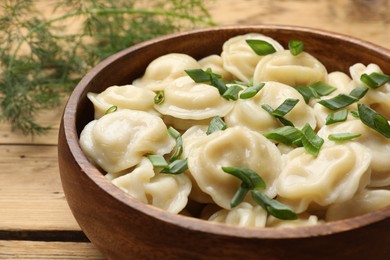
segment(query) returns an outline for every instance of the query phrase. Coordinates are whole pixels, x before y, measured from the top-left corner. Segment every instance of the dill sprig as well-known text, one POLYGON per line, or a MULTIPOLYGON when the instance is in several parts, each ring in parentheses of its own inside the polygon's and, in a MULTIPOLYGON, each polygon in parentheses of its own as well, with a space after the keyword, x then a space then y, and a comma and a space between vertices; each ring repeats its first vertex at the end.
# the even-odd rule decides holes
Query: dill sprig
POLYGON ((206 9, 202 0, 159 0, 137 1, 103 0, 68 0, 52 1, 52 6, 45 6, 45 10, 37 10, 36 1, 28 0, 5 0, 0 3, 1 12, 0 23, 0 108, 0 120, 10 121, 13 130, 19 129, 25 134, 43 134, 50 128, 39 124, 34 120, 38 112, 60 105, 62 97, 71 91, 84 74, 100 61, 110 55, 139 42, 162 35, 203 26, 214 25, 206 9), (52 11, 47 18, 48 8, 52 11))

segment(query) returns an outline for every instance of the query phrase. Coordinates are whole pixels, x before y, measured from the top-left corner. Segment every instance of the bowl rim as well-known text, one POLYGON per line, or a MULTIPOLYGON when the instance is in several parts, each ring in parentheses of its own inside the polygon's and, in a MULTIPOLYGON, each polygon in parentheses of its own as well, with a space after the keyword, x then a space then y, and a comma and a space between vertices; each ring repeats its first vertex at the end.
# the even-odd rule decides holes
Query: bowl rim
POLYGON ((84 174, 102 190, 125 206, 130 207, 150 217, 185 229, 212 234, 228 236, 238 238, 273 239, 286 239, 314 237, 340 233, 344 232, 385 220, 390 217, 390 206, 352 218, 318 224, 313 226, 283 227, 278 228, 270 227, 259 228, 241 227, 211 222, 191 217, 170 213, 151 205, 145 204, 133 198, 115 186, 89 161, 80 148, 76 125, 76 117, 77 107, 86 85, 106 67, 122 56, 158 42, 189 35, 208 32, 214 32, 220 30, 258 29, 267 30, 287 30, 307 33, 321 35, 360 45, 364 47, 375 51, 384 53, 390 60, 390 50, 372 43, 349 36, 320 29, 299 26, 281 25, 225 25, 207 28, 175 33, 163 36, 136 44, 108 57, 99 63, 86 74, 77 85, 70 96, 64 110, 63 119, 64 136, 67 144, 72 155, 84 174))

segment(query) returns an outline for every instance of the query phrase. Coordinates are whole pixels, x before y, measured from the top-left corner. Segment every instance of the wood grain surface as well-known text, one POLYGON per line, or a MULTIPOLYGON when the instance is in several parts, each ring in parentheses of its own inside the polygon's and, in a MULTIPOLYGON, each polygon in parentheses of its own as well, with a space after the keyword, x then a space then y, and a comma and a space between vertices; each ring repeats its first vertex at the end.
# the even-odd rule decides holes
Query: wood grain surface
MULTIPOLYGON (((101 259, 102 256, 93 245, 85 242, 85 237, 71 213, 64 197, 59 178, 57 155, 57 141, 58 129, 62 107, 40 114, 40 121, 54 127, 47 135, 30 137, 11 131, 10 125, 5 122, 0 122, 0 259, 101 259)), ((340 33, 363 39, 390 49, 390 0, 318 0, 314 1, 306 0, 217 0, 208 2, 209 10, 214 20, 222 24, 281 24, 305 26, 323 29, 340 33)), ((46 1, 40 0, 44 7, 46 1)))

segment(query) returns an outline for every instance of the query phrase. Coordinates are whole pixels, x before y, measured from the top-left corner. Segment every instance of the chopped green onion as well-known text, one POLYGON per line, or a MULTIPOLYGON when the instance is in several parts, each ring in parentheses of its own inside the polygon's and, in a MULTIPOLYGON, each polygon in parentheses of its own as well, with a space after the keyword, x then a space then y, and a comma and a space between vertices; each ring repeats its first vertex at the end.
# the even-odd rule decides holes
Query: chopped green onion
POLYGON ((244 185, 244 183, 243 182, 235 194, 230 203, 231 208, 233 208, 235 207, 242 202, 250 189, 244 185))
POLYGON ((222 96, 226 99, 229 100, 236 100, 238 99, 238 95, 239 93, 242 89, 241 87, 237 85, 233 85, 228 88, 227 89, 222 96))
POLYGON ((314 83, 309 86, 311 88, 320 96, 326 96, 330 94, 336 90, 337 88, 330 85, 324 82, 320 81, 315 83, 314 83))
POLYGON ((354 118, 359 119, 360 119, 358 111, 352 110, 354 111, 350 111, 351 114, 354 118))
POLYGON ((314 89, 309 87, 310 86, 294 86, 295 89, 302 95, 304 99, 306 104, 308 104, 310 100, 310 98, 314 97, 318 97, 318 96, 314 89))
POLYGON ((165 94, 163 90, 159 91, 158 91, 155 96, 154 99, 154 103, 158 105, 162 104, 164 102, 165 98, 165 94))
POLYGON ((340 122, 345 122, 348 116, 348 110, 340 110, 340 111, 333 113, 328 114, 327 118, 326 119, 326 123, 324 124, 328 125, 340 122))
POLYGON ((173 137, 175 139, 176 143, 176 145, 174 151, 169 160, 171 162, 175 161, 175 160, 179 159, 183 151, 183 141, 180 133, 175 129, 173 127, 169 127, 168 130, 169 135, 173 137))
POLYGON ((259 83, 259 84, 252 86, 251 86, 247 88, 243 91, 240 94, 240 99, 248 99, 253 97, 254 96, 264 87, 265 83, 259 83))
POLYGON ((187 159, 182 159, 184 160, 176 160, 171 163, 170 163, 168 168, 164 168, 164 169, 160 171, 160 173, 173 174, 175 175, 180 174, 184 172, 188 169, 188 166, 187 159))
POLYGON ((363 104, 358 104, 358 110, 359 116, 361 121, 369 127, 375 130, 384 136, 388 138, 390 138, 390 126, 388 120, 382 115, 378 113, 374 110, 368 106, 363 104))
POLYGON ((285 115, 292 110, 295 105, 299 102, 299 99, 289 99, 291 98, 287 99, 279 106, 274 110, 272 107, 267 104, 265 104, 261 105, 262 108, 280 121, 283 125, 294 126, 292 122, 285 118, 284 119, 284 115, 285 115))
POLYGON ((185 70, 186 74, 191 77, 191 78, 194 82, 199 83, 210 82, 210 73, 201 69, 192 69, 188 70, 185 70))
POLYGON ((147 157, 152 164, 154 168, 162 168, 166 169, 170 167, 169 166, 165 159, 162 155, 147 155, 147 157))
POLYGON ((217 131, 222 131, 226 129, 227 127, 225 123, 220 116, 215 116, 211 121, 206 132, 207 135, 209 135, 217 131))
POLYGON ((294 99, 288 98, 278 107, 272 112, 273 115, 278 117, 282 117, 284 116, 293 109, 295 105, 299 102, 299 99, 294 99))
POLYGON ((269 198, 267 195, 261 192, 256 190, 251 190, 252 197, 256 203, 263 207, 269 214, 277 218, 284 220, 293 220, 297 219, 297 216, 295 212, 290 208, 285 205, 274 199, 269 198))
POLYGON ((336 142, 352 140, 353 139, 361 136, 361 134, 345 133, 337 133, 335 134, 330 134, 328 137, 329 140, 336 141, 336 142))
POLYGON ((197 83, 208 83, 208 82, 213 86, 217 88, 220 94, 221 95, 222 95, 226 92, 227 88, 226 84, 221 80, 221 76, 212 72, 210 68, 205 71, 201 69, 191 69, 189 70, 185 70, 185 71, 189 77, 190 76, 193 81, 197 83))
POLYGON ((363 98, 368 91, 369 89, 363 86, 359 87, 358 87, 352 90, 349 95, 359 99, 363 98))
POLYGON ((268 41, 252 39, 247 39, 246 42, 257 55, 262 56, 274 53, 276 50, 273 46, 273 45, 267 42, 268 41))
POLYGON ((246 168, 236 167, 222 167, 222 170, 227 173, 232 175, 240 179, 245 187, 251 189, 265 189, 266 185, 263 179, 255 172, 251 170, 246 168))
POLYGON ((217 88, 220 94, 221 95, 222 95, 226 92, 227 88, 226 84, 218 77, 214 76, 211 76, 210 81, 211 85, 217 88))
POLYGON ((320 104, 331 110, 336 110, 347 107, 348 106, 359 100, 358 98, 348 95, 344 94, 340 94, 330 99, 324 100, 319 101, 320 104))
POLYGON ((308 123, 302 129, 302 138, 301 138, 303 146, 307 152, 313 155, 314 156, 318 156, 320 150, 324 142, 324 140, 316 134, 316 133, 311 127, 308 123))
POLYGON ((281 126, 283 127, 276 128, 264 134, 265 137, 272 140, 288 145, 291 145, 297 143, 297 141, 301 139, 302 134, 300 130, 294 127, 290 126, 281 126))
POLYGON ((291 40, 290 42, 289 40, 288 47, 289 49, 291 54, 294 56, 296 56, 302 52, 303 52, 304 48, 304 43, 302 41, 296 40, 291 40))
POLYGON ((374 72, 370 74, 369 75, 365 73, 361 75, 360 79, 363 83, 372 88, 376 89, 390 81, 390 76, 383 74, 375 72, 374 72))
POLYGON ((110 107, 105 111, 105 114, 113 113, 113 112, 117 111, 118 107, 114 105, 110 107))

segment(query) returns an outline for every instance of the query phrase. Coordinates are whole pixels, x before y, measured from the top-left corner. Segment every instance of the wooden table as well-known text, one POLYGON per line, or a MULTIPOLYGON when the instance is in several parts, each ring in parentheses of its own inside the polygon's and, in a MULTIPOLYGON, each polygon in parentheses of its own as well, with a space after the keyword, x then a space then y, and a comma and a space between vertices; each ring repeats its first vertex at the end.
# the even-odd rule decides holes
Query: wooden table
MULTIPOLYGON (((39 119, 43 124, 52 125, 54 129, 44 136, 24 136, 17 132, 12 132, 10 126, 6 123, 0 123, 0 259, 104 259, 103 255, 88 241, 70 212, 61 187, 57 162, 57 133, 62 110, 61 106, 58 110, 43 112, 39 119)), ((349 35, 366 40, 390 49, 390 0, 284 0, 279 1, 269 0, 217 0, 208 4, 210 12, 214 20, 222 24, 284 24, 306 26, 324 29, 349 35)))

